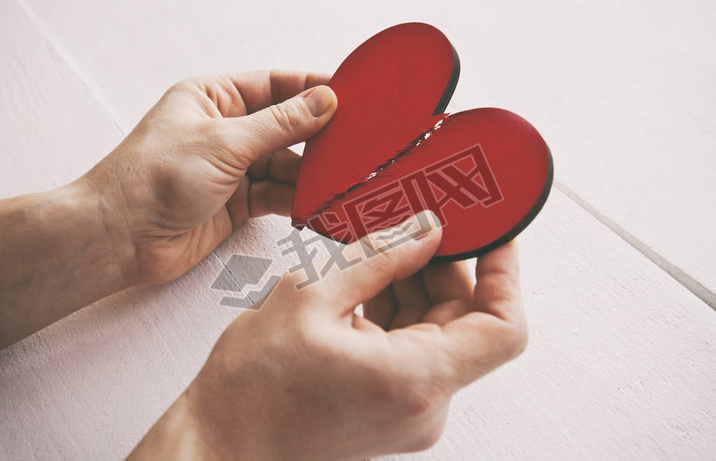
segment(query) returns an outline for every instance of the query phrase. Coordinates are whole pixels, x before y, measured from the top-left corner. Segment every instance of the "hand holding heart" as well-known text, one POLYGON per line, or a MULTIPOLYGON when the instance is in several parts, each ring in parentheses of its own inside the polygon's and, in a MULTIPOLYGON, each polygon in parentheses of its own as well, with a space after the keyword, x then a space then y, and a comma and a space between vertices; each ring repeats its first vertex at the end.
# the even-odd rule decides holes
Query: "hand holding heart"
MULTIPOLYGON (((443 228, 435 226, 420 239, 402 240, 399 226, 384 233, 395 236, 387 250, 343 271, 331 270, 325 279, 298 292, 294 287, 303 280, 299 273, 285 275, 257 311, 246 311, 225 330, 198 376, 138 446, 129 459, 167 459, 324 460, 361 459, 391 453, 421 450, 435 444, 444 429, 451 396, 458 390, 518 355, 526 347, 527 335, 519 287, 517 248, 512 242, 478 258, 474 284, 465 262, 429 263, 440 245, 443 228), (353 313, 359 303, 364 305, 365 318, 353 313)), ((358 241, 345 248, 346 259, 355 259, 364 250, 358 241)))
MULTIPOLYGON (((526 345, 526 330, 520 295, 516 246, 508 242, 528 224, 546 200, 553 172, 548 148, 535 129, 520 117, 501 109, 478 109, 449 116, 442 113, 455 87, 459 68, 456 52, 440 32, 426 25, 409 23, 379 34, 352 53, 327 86, 328 78, 296 73, 268 72, 189 80, 173 86, 115 151, 75 184, 95 196, 111 219, 104 226, 122 238, 115 243, 129 248, 125 269, 128 284, 157 283, 173 279, 197 263, 249 217, 271 213, 288 214, 292 201, 294 224, 310 226, 320 220, 320 230, 337 239, 356 240, 373 228, 385 229, 410 212, 429 207, 442 222, 420 240, 411 239, 346 270, 329 272, 323 281, 296 292, 297 277, 285 275, 257 311, 244 313, 226 329, 199 375, 132 453, 134 459, 343 459, 422 449, 434 444, 442 432, 453 393, 519 354, 526 345), (475 286, 463 262, 439 262, 479 254, 475 286), (286 147, 314 136, 328 124, 327 128, 308 143, 303 164, 286 147), (348 234, 336 235, 336 226, 358 216, 348 234), (366 317, 353 314, 362 302, 366 317)), ((347 247, 347 253, 360 251, 360 242, 347 247)))
POLYGON ((120 145, 83 177, 58 189, 0 201, 0 230, 5 244, 0 246, 0 347, 5 347, 102 298, 133 285, 166 282, 186 273, 248 219, 270 213, 289 215, 301 158, 285 147, 309 139, 329 122, 337 106, 335 94, 325 85, 329 77, 300 72, 262 71, 233 75, 189 79, 172 86, 120 145))
POLYGON ((335 111, 337 104, 335 96, 329 88, 320 85, 328 81, 328 76, 286 71, 260 71, 248 73, 185 80, 172 87, 115 150, 75 184, 91 195, 96 196, 105 209, 105 227, 116 230, 115 247, 127 248, 121 261, 127 285, 165 282, 180 276, 200 261, 249 218, 269 214, 290 215, 301 158, 286 147, 306 140, 326 125, 335 111))

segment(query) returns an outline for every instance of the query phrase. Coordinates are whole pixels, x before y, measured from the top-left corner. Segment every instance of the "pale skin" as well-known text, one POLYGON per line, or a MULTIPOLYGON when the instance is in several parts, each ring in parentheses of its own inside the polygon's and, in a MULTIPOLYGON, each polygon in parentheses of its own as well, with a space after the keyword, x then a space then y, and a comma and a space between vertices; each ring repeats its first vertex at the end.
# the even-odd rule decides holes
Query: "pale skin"
MULTIPOLYGON (((436 225, 421 238, 394 245, 341 272, 334 268, 322 281, 299 291, 300 273, 285 274, 257 310, 241 314, 222 334, 200 373, 131 453, 131 459, 359 459, 376 455, 425 449, 436 442, 443 430, 452 394, 518 355, 526 346, 527 334, 519 286, 519 264, 514 241, 478 258, 475 285, 465 263, 430 263, 440 243, 442 228, 436 225), (364 317, 353 312, 363 303, 364 317)), ((82 178, 55 191, 0 200, 0 347, 7 346, 98 299, 131 286, 167 282, 188 271, 249 218, 272 214, 289 215, 301 158, 286 148, 311 137, 329 122, 339 102, 326 84, 328 76, 282 71, 260 72, 193 79, 174 85, 117 148, 82 178)), ((360 256, 367 240, 346 246, 345 253, 349 259, 360 256)))

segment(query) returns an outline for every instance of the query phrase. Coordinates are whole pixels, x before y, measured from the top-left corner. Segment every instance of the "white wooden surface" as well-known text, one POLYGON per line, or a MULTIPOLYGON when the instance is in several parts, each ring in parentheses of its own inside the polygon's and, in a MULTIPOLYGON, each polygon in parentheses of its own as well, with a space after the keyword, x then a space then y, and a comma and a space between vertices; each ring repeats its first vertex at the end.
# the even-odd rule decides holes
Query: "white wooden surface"
MULTIPOLYGON (((712 309, 716 287, 715 148, 714 7, 707 2, 656 3, 652 2, 464 2, 364 2, 347 6, 334 3, 261 1, 252 5, 217 0, 126 2, 99 5, 89 0, 5 0, 0 3, 0 196, 8 196, 55 187, 77 177, 111 149, 172 82, 188 76, 275 67, 332 71, 360 41, 387 26, 411 20, 429 21, 444 30, 460 53, 463 70, 451 110, 491 105, 512 109, 534 122, 554 152, 557 184, 543 212, 522 236, 524 289, 531 328, 531 345, 522 357, 460 393, 455 399, 445 435, 437 446, 424 454, 403 455, 399 459, 713 459, 716 453, 716 314, 712 309)), ((218 305, 223 294, 209 288, 232 253, 278 256, 274 242, 291 230, 286 219, 266 218, 250 223, 187 275, 165 286, 129 290, 89 307, 0 353, 0 459, 110 459, 123 457, 194 376, 222 329, 242 311, 218 305)), ((273 270, 284 270, 292 261, 279 260, 273 270)))

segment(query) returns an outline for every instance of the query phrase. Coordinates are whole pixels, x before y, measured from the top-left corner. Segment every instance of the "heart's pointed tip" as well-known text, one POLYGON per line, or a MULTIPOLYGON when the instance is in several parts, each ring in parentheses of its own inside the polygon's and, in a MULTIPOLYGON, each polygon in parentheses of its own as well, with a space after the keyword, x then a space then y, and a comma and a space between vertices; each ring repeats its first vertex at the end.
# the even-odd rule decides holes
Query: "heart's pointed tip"
POLYGON ((291 220, 291 226, 298 230, 303 230, 306 226, 306 221, 299 217, 292 217, 291 220))

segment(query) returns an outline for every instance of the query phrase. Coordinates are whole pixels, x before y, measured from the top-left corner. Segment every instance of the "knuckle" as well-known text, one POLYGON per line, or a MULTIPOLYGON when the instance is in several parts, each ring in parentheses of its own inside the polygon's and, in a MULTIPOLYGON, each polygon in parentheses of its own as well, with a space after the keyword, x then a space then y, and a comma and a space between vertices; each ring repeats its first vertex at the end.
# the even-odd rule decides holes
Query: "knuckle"
POLYGON ((277 194, 275 189, 267 186, 269 185, 259 183, 256 187, 254 193, 258 194, 265 210, 272 212, 280 208, 280 198, 277 194))
POLYGON ((280 104, 276 104, 269 107, 269 111, 279 128, 285 132, 296 132, 300 127, 302 118, 299 110, 294 104, 282 103, 280 104))
POLYGON ((517 357, 526 349, 528 342, 528 330, 523 321, 519 324, 515 325, 506 325, 501 328, 499 345, 500 358, 505 362, 509 361, 517 357))
POLYGON ((271 151, 270 153, 266 155, 266 175, 271 178, 275 177, 275 173, 276 153, 278 151, 271 151))
POLYGON ((423 416, 431 411, 434 405, 432 399, 426 394, 414 390, 407 393, 404 410, 405 410, 405 415, 409 418, 423 416))
POLYGON ((415 373, 411 372, 408 367, 397 365, 391 360, 386 360, 384 356, 381 360, 363 361, 359 364, 360 374, 370 385, 372 393, 372 400, 392 409, 394 416, 400 420, 406 420, 423 414, 429 410, 430 404, 425 394, 418 389, 419 384, 414 378, 415 373))
POLYGON ((360 361, 359 366, 360 374, 366 381, 371 383, 371 388, 375 400, 383 404, 392 404, 396 402, 400 395, 397 388, 394 370, 382 359, 367 361, 360 361))
POLYGON ((418 433, 412 448, 416 451, 421 451, 426 450, 434 446, 439 440, 443 432, 444 426, 441 424, 431 422, 424 427, 423 430, 418 433))
POLYGON ((514 302, 520 291, 519 284, 514 278, 513 274, 505 273, 493 273, 483 276, 483 280, 481 287, 483 294, 494 302, 501 302, 510 303, 514 302))
POLYGON ((185 91, 192 88, 196 86, 196 78, 188 78, 179 81, 175 83, 169 88, 168 92, 178 92, 185 91))
POLYGON ((517 327, 516 336, 513 345, 513 349, 515 354, 513 358, 518 356, 522 354, 525 350, 529 342, 529 335, 528 328, 524 322, 517 327))
POLYGON ((442 393, 434 386, 430 385, 423 379, 414 377, 404 380, 405 386, 400 389, 401 395, 401 411, 402 415, 407 418, 420 418, 434 411, 442 400, 442 393))

